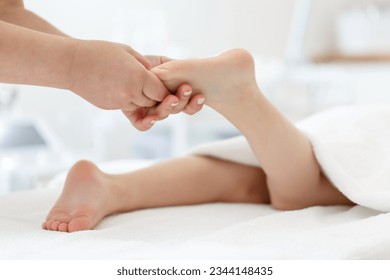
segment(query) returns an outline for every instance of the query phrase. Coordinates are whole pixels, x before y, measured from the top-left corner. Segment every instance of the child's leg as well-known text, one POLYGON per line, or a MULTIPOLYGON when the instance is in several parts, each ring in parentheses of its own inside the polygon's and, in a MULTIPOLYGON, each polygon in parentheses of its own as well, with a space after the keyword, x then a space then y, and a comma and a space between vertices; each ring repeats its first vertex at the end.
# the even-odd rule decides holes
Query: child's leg
POLYGON ((282 209, 295 209, 315 205, 344 204, 352 203, 335 188, 322 173, 313 153, 311 145, 307 138, 274 107, 268 101, 261 92, 256 83, 253 59, 250 54, 242 50, 232 50, 213 58, 170 62, 152 70, 163 80, 165 85, 174 90, 180 83, 185 82, 189 84, 194 88, 194 92, 202 92, 206 97, 206 103, 230 120, 246 137, 260 162, 265 173, 272 204, 276 207, 282 209))
POLYGON ((210 59, 168 62, 154 71, 173 90, 185 82, 191 85, 195 92, 202 92, 206 97, 206 103, 222 114, 238 127, 247 138, 263 168, 261 169, 207 158, 193 157, 175 160, 143 170, 128 174, 111 176, 103 173, 87 161, 76 164, 69 174, 63 193, 43 224, 43 228, 64 231, 75 231, 93 228, 104 216, 117 212, 149 207, 190 204, 218 201, 243 202, 270 202, 276 207, 282 209, 296 209, 313 205, 350 204, 349 200, 333 187, 329 181, 324 177, 314 156, 309 141, 268 102, 256 85, 253 61, 250 55, 243 51, 235 50, 210 59))
POLYGON ((179 205, 186 205, 213 202, 232 202, 269 203, 269 197, 265 182, 265 176, 261 169, 206 157, 190 156, 154 165, 148 168, 125 174, 117 175, 111 175, 103 173, 93 164, 87 161, 82 161, 73 166, 68 175, 63 192, 48 216, 42 227, 45 229, 74 232, 93 228, 103 217, 114 213, 146 208, 179 205))

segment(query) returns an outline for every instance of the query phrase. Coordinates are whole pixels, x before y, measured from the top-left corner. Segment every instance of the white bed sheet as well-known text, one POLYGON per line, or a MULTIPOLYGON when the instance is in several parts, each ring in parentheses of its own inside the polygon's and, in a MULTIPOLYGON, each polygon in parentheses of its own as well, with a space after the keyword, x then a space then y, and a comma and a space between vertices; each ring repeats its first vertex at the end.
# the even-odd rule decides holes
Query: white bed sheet
MULTIPOLYGON (((9 194, 0 196, 0 259, 390 259, 390 214, 385 214, 362 206, 348 207, 343 206, 315 207, 302 210, 285 212, 277 211, 266 205, 216 203, 193 206, 171 207, 141 210, 108 217, 93 230, 69 234, 42 230, 40 226, 46 215, 60 193, 60 187, 9 194)), ((119 164, 116 169, 125 170, 124 165, 119 164)))

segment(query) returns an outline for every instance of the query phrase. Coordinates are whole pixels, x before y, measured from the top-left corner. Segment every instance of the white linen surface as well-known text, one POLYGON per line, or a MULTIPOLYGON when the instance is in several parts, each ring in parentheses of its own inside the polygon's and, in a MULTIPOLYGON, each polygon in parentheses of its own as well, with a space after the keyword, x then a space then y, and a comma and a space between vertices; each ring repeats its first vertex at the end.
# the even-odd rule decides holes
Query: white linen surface
MULTIPOLYGON (((69 234, 42 230, 40 226, 46 215, 60 193, 60 187, 9 194, 0 196, 0 259, 390 259, 390 236, 389 215, 362 206, 348 207, 343 206, 315 207, 302 210, 285 212, 277 211, 266 205, 238 204, 227 204, 223 203, 141 210, 112 216, 105 219, 93 230, 69 234)), ((56 180, 54 185, 61 186, 63 180, 56 180)), ((116 165, 122 170, 129 170, 121 165, 116 165)))
POLYGON ((389 214, 383 214, 361 206, 349 207, 334 206, 330 207, 314 207, 303 210, 286 212, 276 211, 265 205, 227 204, 215 204, 142 210, 108 217, 99 224, 95 230, 72 233, 51 232, 40 229, 40 225, 59 193, 59 189, 46 189, 0 196, 0 259, 390 259, 390 237, 389 214))

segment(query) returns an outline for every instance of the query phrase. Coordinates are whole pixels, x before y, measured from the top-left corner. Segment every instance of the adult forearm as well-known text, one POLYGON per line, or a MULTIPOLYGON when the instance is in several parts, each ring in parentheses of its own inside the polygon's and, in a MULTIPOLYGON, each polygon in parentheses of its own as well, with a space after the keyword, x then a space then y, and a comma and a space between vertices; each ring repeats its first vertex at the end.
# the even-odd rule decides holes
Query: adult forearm
POLYGON ((61 88, 65 89, 69 87, 69 70, 71 66, 77 40, 65 37, 43 33, 0 21, 0 83, 28 84, 61 88))
POLYGON ((22 2, 19 4, 8 5, 0 6, 0 20, 17 25, 31 29, 51 34, 56 35, 63 36, 67 36, 67 35, 45 20, 40 17, 34 13, 25 9, 22 2))

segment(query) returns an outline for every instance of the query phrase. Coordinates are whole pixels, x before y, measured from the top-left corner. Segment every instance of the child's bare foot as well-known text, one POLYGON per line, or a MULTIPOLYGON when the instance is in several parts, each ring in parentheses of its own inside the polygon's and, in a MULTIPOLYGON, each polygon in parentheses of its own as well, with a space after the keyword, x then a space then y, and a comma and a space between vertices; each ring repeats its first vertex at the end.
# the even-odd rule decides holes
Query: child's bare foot
POLYGON ((116 206, 112 201, 113 191, 112 184, 108 176, 99 170, 93 163, 86 161, 78 161, 69 172, 63 191, 61 195, 47 217, 42 226, 43 229, 66 232, 71 232, 92 229, 106 216, 117 211, 116 206))
POLYGON ((209 58, 172 61, 161 65, 152 70, 163 82, 171 91, 175 91, 179 85, 186 83, 192 86, 194 92, 200 92, 204 94, 206 98, 206 104, 212 107, 223 114, 228 110, 232 109, 245 100, 253 98, 253 94, 258 94, 259 90, 256 83, 254 62, 252 57, 247 51, 240 49, 233 49, 215 57, 209 58))

